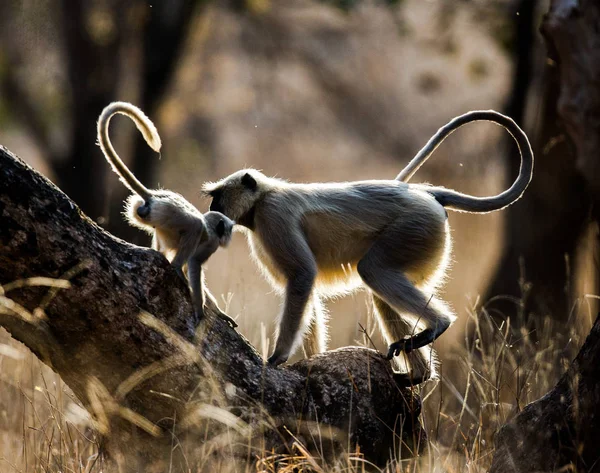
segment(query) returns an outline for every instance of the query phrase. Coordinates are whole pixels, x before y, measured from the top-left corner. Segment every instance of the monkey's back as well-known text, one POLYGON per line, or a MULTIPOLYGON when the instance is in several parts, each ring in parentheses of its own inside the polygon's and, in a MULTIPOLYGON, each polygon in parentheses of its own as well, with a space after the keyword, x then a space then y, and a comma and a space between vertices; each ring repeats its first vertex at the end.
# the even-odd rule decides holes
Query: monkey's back
POLYGON ((154 194, 149 224, 153 227, 157 235, 161 240, 161 244, 168 248, 174 249, 180 246, 182 238, 188 238, 190 244, 197 246, 201 240, 206 227, 202 213, 198 210, 182 196, 174 192, 163 190, 159 190, 154 194))

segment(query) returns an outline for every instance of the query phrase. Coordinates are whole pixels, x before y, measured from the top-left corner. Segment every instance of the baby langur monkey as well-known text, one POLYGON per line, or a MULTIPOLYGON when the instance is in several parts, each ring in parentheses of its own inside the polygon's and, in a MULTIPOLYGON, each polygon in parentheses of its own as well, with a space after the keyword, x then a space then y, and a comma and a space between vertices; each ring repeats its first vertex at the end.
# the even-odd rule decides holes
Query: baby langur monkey
MULTIPOLYGON (((205 296, 209 296, 216 307, 216 302, 204 284, 202 270, 202 264, 221 246, 226 247, 231 239, 234 222, 224 215, 213 211, 203 214, 199 211, 181 195, 167 190, 151 190, 146 188, 133 174, 122 161, 114 149, 108 135, 109 120, 117 113, 125 115, 133 121, 150 147, 158 152, 161 146, 161 140, 153 123, 142 111, 130 103, 122 102, 113 102, 103 110, 98 121, 98 141, 104 155, 123 183, 135 194, 127 199, 125 215, 130 224, 152 235, 152 248, 164 254, 171 262, 180 277, 184 280, 183 266, 187 265, 188 279, 196 312, 201 318, 204 314, 205 296)), ((220 313, 221 317, 225 319, 235 327, 235 321, 224 314, 220 313)))
POLYGON ((395 179, 336 183, 299 184, 268 177, 253 169, 241 170, 215 183, 206 184, 203 189, 212 199, 210 210, 224 213, 244 228, 255 260, 275 288, 286 295, 280 318, 275 349, 268 362, 273 365, 284 363, 302 343, 306 331, 310 332, 310 342, 304 344, 307 355, 327 349, 326 319, 321 308, 321 298, 346 293, 363 283, 369 288, 380 327, 389 344, 388 359, 410 352, 413 378, 423 380, 433 375, 434 366, 428 358, 428 345, 443 333, 455 319, 455 314, 435 295, 446 274, 451 248, 451 241, 446 209, 463 212, 484 213, 502 209, 520 198, 532 178, 533 154, 527 137, 513 120, 495 111, 473 111, 455 118, 440 129, 395 179), (517 142, 522 158, 519 175, 510 188, 493 197, 474 197, 441 187, 406 183, 447 136, 466 123, 479 120, 490 121, 503 126, 517 142))

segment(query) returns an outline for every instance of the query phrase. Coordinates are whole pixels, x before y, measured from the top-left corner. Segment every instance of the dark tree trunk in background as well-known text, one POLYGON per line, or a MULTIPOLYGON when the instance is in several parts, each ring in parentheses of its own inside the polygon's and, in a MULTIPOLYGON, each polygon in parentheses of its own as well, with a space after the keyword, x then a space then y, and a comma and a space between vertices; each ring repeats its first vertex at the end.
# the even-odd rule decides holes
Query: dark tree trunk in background
MULTIPOLYGON (((536 160, 533 180, 522 199, 506 211, 506 244, 499 268, 488 291, 488 297, 507 296, 523 300, 523 307, 508 298, 499 298, 488 306, 499 320, 510 316, 516 326, 526 325, 535 329, 536 322, 548 316, 559 322, 565 323, 569 316, 571 303, 568 288, 570 275, 567 266, 567 258, 572 262, 579 241, 589 222, 591 203, 582 174, 577 166, 572 142, 562 126, 558 115, 557 104, 561 88, 558 66, 544 64, 540 110, 535 110, 532 143, 536 160)), ((527 124, 523 124, 526 106, 526 94, 531 81, 532 67, 531 60, 536 2, 525 0, 519 2, 517 21, 516 62, 512 94, 505 111, 528 129, 527 124)), ((519 165, 518 152, 508 152, 511 170, 516 173, 519 165)))
MULTIPOLYGON (((184 50, 184 43, 187 38, 197 4, 205 2, 196 0, 164 0, 153 4, 142 33, 143 43, 143 60, 141 74, 142 81, 140 107, 149 115, 155 114, 168 89, 180 58, 184 50)), ((141 181, 153 186, 158 160, 139 133, 136 137, 136 144, 132 169, 141 181)))
MULTIPOLYGON (((529 89, 532 81, 533 57, 535 38, 535 18, 538 0, 520 0, 515 3, 512 15, 514 30, 514 38, 511 50, 514 57, 515 66, 513 75, 511 95, 505 108, 505 113, 516 121, 518 125, 523 126, 529 89)), ((517 154, 509 153, 510 159, 513 170, 513 178, 517 175, 520 159, 517 154)), ((514 145, 514 139, 507 137, 507 141, 514 145)))
POLYGON ((311 452, 333 461, 337 452, 358 449, 367 461, 383 466, 391 457, 412 456, 424 449, 427 440, 419 422, 420 400, 407 385, 407 378, 392 373, 390 364, 382 354, 370 349, 354 347, 333 351, 277 369, 266 366, 257 352, 209 306, 205 320, 198 320, 193 314, 189 290, 164 257, 157 252, 122 242, 92 223, 73 202, 48 181, 0 146, 0 283, 7 296, 22 307, 7 305, 5 296, 0 301, 0 324, 56 371, 94 417, 106 452, 121 465, 119 471, 195 471, 200 462, 210 472, 211 461, 231 457, 240 461, 253 461, 260 452, 290 452, 294 442, 303 442, 311 452), (65 278, 72 286, 54 291, 35 285, 9 288, 11 282, 33 277, 65 278))
MULTIPOLYGON (((142 31, 142 62, 139 81, 141 94, 138 106, 155 121, 157 109, 167 93, 185 45, 197 5, 205 3, 205 0, 162 0, 152 3, 152 8, 147 9, 147 15, 142 31)), ((156 187, 156 170, 160 162, 156 153, 149 147, 140 134, 136 132, 134 140, 134 151, 130 167, 139 180, 152 189, 156 187)), ((127 191, 120 186, 117 193, 111 197, 110 214, 108 229, 122 238, 138 243, 147 240, 147 236, 128 225, 122 217, 123 203, 127 191)))
POLYGON ((52 163, 64 191, 81 206, 82 210, 95 220, 103 215, 106 190, 105 180, 107 167, 96 144, 96 123, 101 110, 115 97, 120 77, 120 45, 127 16, 117 10, 126 6, 119 0, 111 1, 106 13, 110 16, 108 30, 95 29, 91 22, 90 3, 73 0, 61 0, 62 28, 64 36, 65 57, 68 74, 68 86, 70 93, 71 126, 70 141, 66 157, 53 156, 52 163))
MULTIPOLYGON (((20 80, 15 72, 25 52, 15 39, 4 34, 2 52, 8 56, 8 65, 0 76, 0 86, 11 113, 20 118, 51 166, 62 189, 93 219, 109 217, 107 226, 121 237, 139 239, 141 234, 126 225, 120 215, 125 192, 122 186, 114 186, 117 191, 107 203, 106 188, 107 176, 110 171, 96 143, 96 123, 102 109, 111 102, 117 100, 132 101, 153 118, 167 91, 174 74, 193 20, 196 6, 202 4, 205 0, 158 0, 151 2, 142 1, 108 0, 97 2, 74 0, 61 0, 59 21, 52 25, 62 35, 65 66, 67 73, 66 85, 68 110, 65 114, 65 126, 70 125, 69 138, 64 149, 59 149, 50 138, 50 125, 36 101, 37 91, 28 89, 29 84, 20 80), (133 78, 133 83, 139 92, 139 98, 119 95, 124 77, 133 78), (141 59, 139 68, 131 55, 137 40, 141 46, 141 59)), ((159 159, 136 133, 134 144, 134 151, 130 166, 141 181, 151 187, 155 184, 154 173, 159 159)), ((0 2, 0 18, 16 14, 17 2, 0 2)), ((120 150, 122 156, 127 159, 127 150, 120 150)))
MULTIPOLYGON (((599 317, 579 354, 555 388, 539 400, 529 405, 511 422, 502 428, 496 439, 496 446, 491 473, 555 471, 597 471, 600 466, 600 345, 600 321, 599 317)), ((575 2, 567 0, 553 0, 543 23, 542 30, 550 52, 557 65, 556 74, 558 87, 557 118, 562 124, 571 144, 569 151, 556 158, 568 173, 556 177, 557 185, 561 176, 566 182, 562 187, 547 190, 544 197, 550 199, 562 189, 569 189, 573 196, 580 195, 586 205, 591 201, 597 210, 600 194, 600 83, 600 4, 593 0, 575 2)), ((571 200, 571 210, 564 205, 563 216, 583 214, 582 204, 571 200)), ((577 232, 582 226, 568 220, 563 225, 565 234, 569 231, 577 232)), ((537 162, 547 163, 543 155, 537 162)), ((597 212, 592 216, 597 220, 597 212)))
MULTIPOLYGON (((558 102, 558 109, 561 121, 574 146, 576 168, 584 179, 596 210, 600 203, 600 83, 600 4, 593 0, 580 0, 579 2, 554 0, 542 26, 542 31, 553 57, 557 61, 560 74, 560 94, 558 102)), ((594 217, 599 216, 595 210, 594 217)))
POLYGON ((506 298, 500 298, 488 305, 500 319, 510 316, 516 325, 524 325, 534 328, 537 321, 549 316, 560 323, 565 323, 569 315, 569 305, 567 258, 572 261, 583 231, 589 223, 591 203, 582 175, 577 169, 572 143, 559 124, 556 106, 559 86, 557 66, 546 66, 540 110, 535 115, 539 116, 538 131, 531 137, 535 156, 535 167, 533 180, 522 198, 507 210, 506 244, 499 268, 488 291, 488 297, 509 295, 523 300, 524 305, 520 306, 506 298))

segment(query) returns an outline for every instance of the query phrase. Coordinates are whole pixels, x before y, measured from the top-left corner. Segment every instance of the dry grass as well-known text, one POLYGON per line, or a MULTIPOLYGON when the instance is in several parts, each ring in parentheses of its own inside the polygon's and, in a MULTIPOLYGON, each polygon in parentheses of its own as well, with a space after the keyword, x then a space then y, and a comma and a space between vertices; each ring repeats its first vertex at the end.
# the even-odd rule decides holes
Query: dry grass
MULTIPOLYGON (((360 9, 354 17, 328 12, 323 4, 312 5, 307 16, 301 10, 286 35, 302 52, 267 63, 263 71, 255 65, 271 56, 260 51, 261 41, 251 45, 236 16, 225 9, 212 12, 214 28, 198 28, 190 51, 170 100, 157 120, 165 142, 173 143, 162 166, 161 184, 181 192, 202 209, 207 205, 198 200, 198 179, 219 178, 247 164, 261 168, 268 174, 305 181, 392 177, 445 119, 469 109, 501 107, 510 86, 510 61, 491 39, 484 24, 464 14, 457 15, 459 34, 440 35, 438 2, 404 2, 408 34, 398 35, 397 24, 382 9, 360 9), (381 135, 393 144, 402 143, 406 149, 372 146, 373 136, 361 137, 353 123, 340 118, 336 103, 314 78, 351 89, 359 104, 377 102, 380 108, 371 118, 382 128, 381 135), (204 151, 205 143, 194 138, 204 127, 186 122, 185 117, 199 115, 215 129, 210 151, 204 151), (323 27, 339 29, 341 21, 350 32, 344 42, 319 40, 323 27), (316 62, 328 52, 335 61, 319 63, 314 71, 304 63, 306 56, 316 62), (495 73, 472 78, 473 67, 489 64, 495 73), (415 85, 438 85, 429 92, 415 85), (341 43, 346 54, 339 54, 341 43), (256 51, 249 60, 248 51, 256 51)), ((484 471, 491 462, 494 432, 525 405, 551 389, 581 343, 581 332, 558 335, 550 320, 521 331, 522 320, 494 324, 484 306, 475 303, 440 340, 438 348, 443 365, 441 382, 426 385, 424 419, 429 434, 430 450, 422 459, 398 462, 398 471, 484 471)), ((0 472, 111 472, 96 461, 97 439, 88 417, 61 379, 3 331, 0 335, 0 472)), ((249 260, 247 246, 238 235, 229 251, 217 253, 208 264, 208 282, 214 293, 233 294, 228 312, 238 317, 241 333, 267 354, 269 329, 278 301, 249 260)), ((479 196, 500 191, 504 166, 496 145, 500 131, 488 125, 473 125, 470 130, 454 134, 418 178, 479 196)), ((502 213, 483 216, 452 214, 455 265, 445 296, 456 308, 462 308, 465 293, 483 291, 495 268, 500 250, 502 213)), ((368 466, 358 453, 350 453, 336 465, 324 468, 321 459, 308 453, 299 438, 292 453, 283 456, 264 451, 250 452, 260 460, 247 471, 339 471, 360 472, 368 466)), ((333 347, 360 341, 359 321, 373 335, 375 324, 367 314, 361 294, 330 304, 333 347)), ((3 129, 2 142, 30 160, 40 154, 18 134, 13 138, 3 129)), ((202 467, 206 471, 235 471, 226 454, 202 467)), ((38 80, 60 73, 36 57, 36 72, 27 75, 38 80)), ((49 58, 46 49, 31 41, 31 48, 49 58)), ((38 158, 35 166, 49 173, 44 161, 38 158)), ((374 336, 375 342, 382 348, 380 337, 374 336)))
MULTIPOLYGON (((461 349, 444 366, 453 368, 450 373, 442 373, 441 381, 430 382, 424 390, 425 410, 423 421, 429 434, 429 448, 421 458, 398 461, 391 471, 427 472, 432 471, 486 471, 493 456, 493 434, 525 405, 541 396, 553 386, 582 342, 578 333, 559 336, 549 320, 544 320, 537 326, 515 330, 509 321, 494 322, 485 305, 470 311, 467 335, 461 349)), ((98 439, 89 417, 64 383, 21 345, 12 341, 5 332, 0 339, 0 472, 88 473, 101 471, 111 473, 111 469, 98 460, 98 439)), ((244 448, 244 438, 250 435, 226 410, 200 415, 222 425, 206 447, 208 462, 189 471, 329 472, 334 471, 360 472, 374 469, 358 452, 348 452, 333 465, 325 463, 319 454, 309 452, 302 438, 296 438, 290 453, 284 455, 244 448), (248 450, 248 457, 257 460, 252 466, 235 465, 229 458, 233 448, 248 450)), ((316 425, 314 429, 322 445, 328 442, 325 427, 316 425)), ((366 332, 372 332, 373 322, 369 316, 366 332)))

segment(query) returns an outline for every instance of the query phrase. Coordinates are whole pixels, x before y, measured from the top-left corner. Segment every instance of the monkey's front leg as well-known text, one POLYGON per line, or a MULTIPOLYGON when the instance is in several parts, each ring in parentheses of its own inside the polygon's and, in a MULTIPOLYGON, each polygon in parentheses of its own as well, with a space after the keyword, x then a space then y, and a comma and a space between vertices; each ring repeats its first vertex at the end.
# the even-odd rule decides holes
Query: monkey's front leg
POLYGON ((189 284, 191 289, 192 299, 197 317, 202 318, 204 317, 204 302, 205 304, 202 277, 202 270, 201 263, 198 258, 193 257, 188 260, 187 268, 189 284))
POLYGON ((268 359, 268 363, 275 366, 286 362, 296 349, 302 342, 303 337, 308 327, 308 321, 306 315, 306 307, 311 294, 316 276, 316 269, 308 268, 304 268, 293 273, 289 278, 287 284, 284 308, 279 325, 277 340, 274 352, 268 359))
POLYGON ((193 302, 197 317, 202 318, 204 317, 204 308, 208 299, 214 307, 219 317, 231 325, 232 328, 236 328, 238 325, 232 318, 225 314, 220 310, 216 301, 212 295, 205 286, 202 267, 202 263, 206 258, 200 257, 192 257, 188 262, 188 274, 189 284, 191 289, 193 302))

